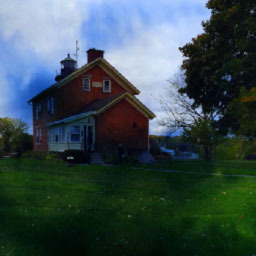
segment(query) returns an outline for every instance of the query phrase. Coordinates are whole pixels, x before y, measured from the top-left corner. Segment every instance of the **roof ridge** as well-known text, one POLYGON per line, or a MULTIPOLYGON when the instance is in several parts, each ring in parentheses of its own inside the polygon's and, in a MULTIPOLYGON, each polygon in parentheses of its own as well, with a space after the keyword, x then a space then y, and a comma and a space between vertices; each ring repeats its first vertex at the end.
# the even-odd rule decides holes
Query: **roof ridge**
POLYGON ((101 61, 103 63, 115 73, 124 81, 125 81, 128 86, 128 88, 132 89, 135 92, 139 94, 141 92, 115 68, 105 59, 101 57, 99 57, 94 60, 84 65, 67 76, 58 82, 48 87, 29 100, 28 103, 32 102, 35 99, 39 97, 45 93, 66 84, 68 82, 80 74, 81 71, 81 74, 83 70, 88 68, 96 63, 101 61))

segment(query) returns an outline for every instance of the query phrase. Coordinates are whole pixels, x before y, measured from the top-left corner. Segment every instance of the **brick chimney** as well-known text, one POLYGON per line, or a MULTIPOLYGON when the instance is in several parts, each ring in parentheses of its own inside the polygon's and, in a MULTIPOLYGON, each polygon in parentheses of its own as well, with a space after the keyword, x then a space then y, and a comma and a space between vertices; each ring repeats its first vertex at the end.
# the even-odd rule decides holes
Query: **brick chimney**
POLYGON ((87 53, 87 63, 89 63, 100 57, 103 58, 104 54, 104 51, 102 50, 98 50, 94 48, 92 48, 88 50, 87 53))

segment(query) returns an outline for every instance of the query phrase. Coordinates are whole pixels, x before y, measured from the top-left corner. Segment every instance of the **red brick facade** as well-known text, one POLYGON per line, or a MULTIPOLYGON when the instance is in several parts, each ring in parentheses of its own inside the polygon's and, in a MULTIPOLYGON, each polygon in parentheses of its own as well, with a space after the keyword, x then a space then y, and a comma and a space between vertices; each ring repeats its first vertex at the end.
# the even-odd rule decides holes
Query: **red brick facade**
MULTIPOLYGON (((94 100, 119 94, 126 91, 123 86, 120 85, 101 68, 97 65, 82 74, 81 74, 62 86, 45 94, 36 98, 36 100, 32 100, 33 104, 33 123, 34 145, 34 150, 48 150, 47 141, 47 129, 46 124, 69 116, 94 100), (104 93, 102 88, 92 86, 94 82, 102 82, 106 79, 111 80, 111 93, 104 93), (54 114, 47 113, 47 100, 49 96, 54 97, 54 114), (83 91, 83 77, 85 76, 90 78, 90 91, 83 91), (42 140, 41 144, 36 144, 36 128, 41 126, 42 136, 42 140), (41 104, 41 112, 39 120, 36 120, 36 105, 41 104)), ((125 99, 104 112, 96 118, 95 139, 96 150, 105 151, 109 149, 116 149, 119 143, 123 143, 126 149, 147 149, 148 145, 148 119, 129 103, 125 99)))
POLYGON ((135 151, 136 150, 146 150, 148 147, 148 119, 143 115, 135 108, 128 102, 124 99, 106 111, 96 118, 96 150, 105 153, 109 151, 117 151, 119 143, 123 144, 124 148, 127 150, 135 151))

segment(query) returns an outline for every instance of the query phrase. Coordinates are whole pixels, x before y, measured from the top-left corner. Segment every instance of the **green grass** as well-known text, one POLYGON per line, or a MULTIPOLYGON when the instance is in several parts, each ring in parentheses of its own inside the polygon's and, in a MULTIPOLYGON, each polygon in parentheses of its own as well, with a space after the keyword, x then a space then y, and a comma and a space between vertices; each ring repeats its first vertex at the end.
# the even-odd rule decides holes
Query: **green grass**
MULTIPOLYGON (((256 254, 256 179, 250 178, 198 175, 191 175, 179 173, 164 173, 151 171, 137 170, 127 167, 111 167, 77 166, 68 169, 64 164, 47 161, 40 161, 28 159, 7 159, 0 161, 0 255, 6 256, 63 255, 239 255, 251 255, 256 254)), ((173 162, 173 167, 186 170, 211 171, 224 171, 242 173, 256 172, 256 165, 252 163, 238 162, 227 162, 217 163, 215 168, 214 163, 202 165, 198 162, 173 162)))
POLYGON ((256 161, 243 161, 237 160, 217 161, 207 162, 200 160, 189 160, 185 161, 173 160, 168 161, 163 161, 159 163, 152 165, 139 165, 138 167, 146 168, 167 169, 183 171, 189 172, 208 173, 230 174, 241 175, 256 175, 256 161))

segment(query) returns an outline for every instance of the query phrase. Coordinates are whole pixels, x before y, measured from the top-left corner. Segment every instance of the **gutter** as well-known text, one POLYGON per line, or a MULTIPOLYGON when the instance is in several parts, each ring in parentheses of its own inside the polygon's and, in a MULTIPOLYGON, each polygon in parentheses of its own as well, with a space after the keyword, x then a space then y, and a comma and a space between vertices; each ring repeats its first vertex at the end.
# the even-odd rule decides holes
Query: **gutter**
POLYGON ((97 111, 91 111, 87 113, 78 114, 80 115, 70 116, 68 117, 60 120, 58 121, 52 122, 47 124, 46 126, 48 127, 56 125, 63 123, 69 123, 75 121, 75 120, 90 116, 98 114, 97 113, 97 111))

